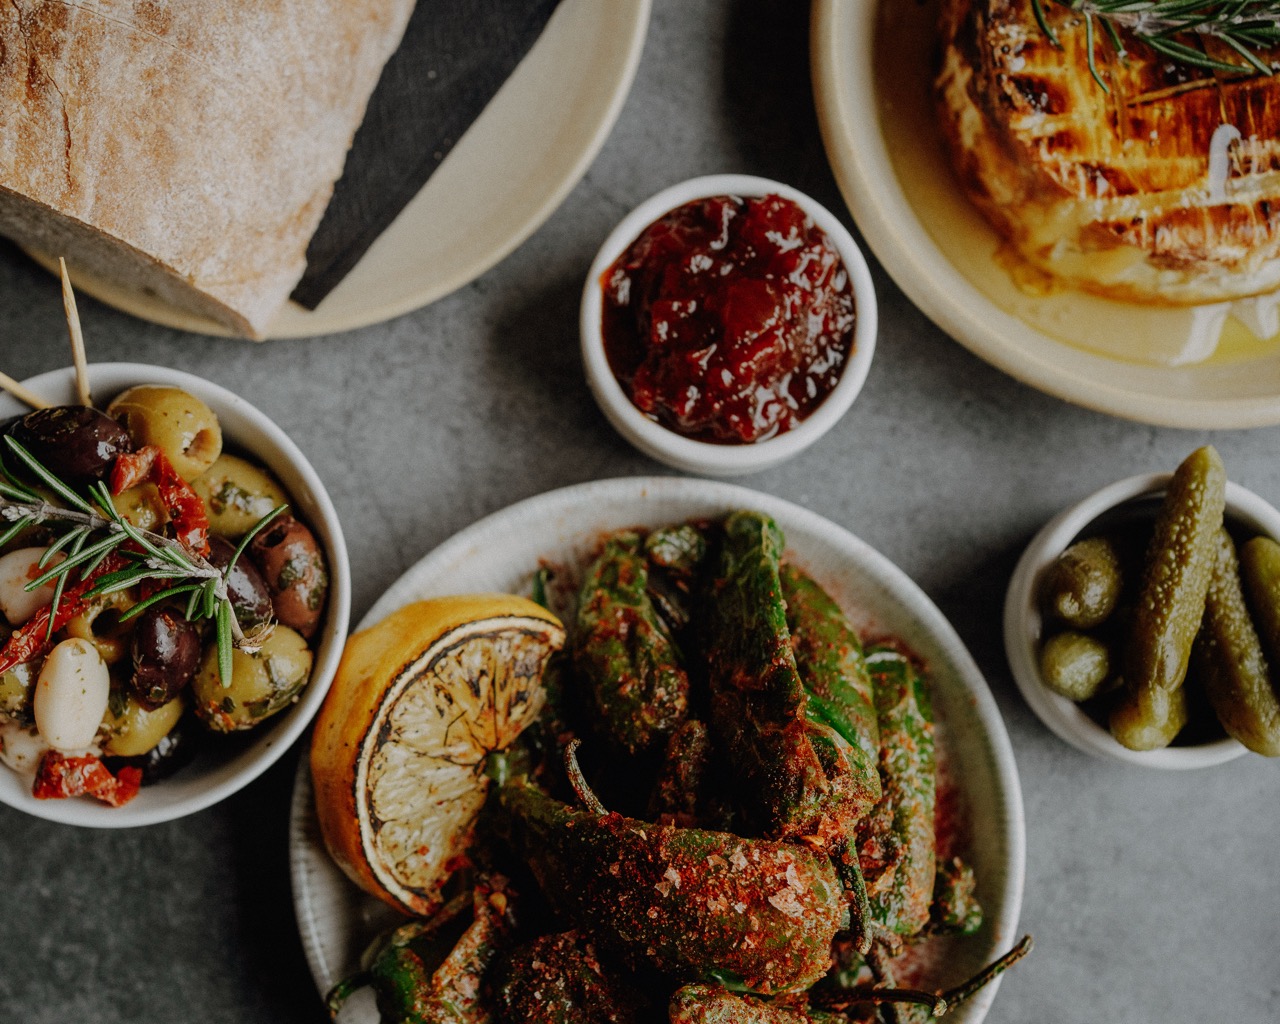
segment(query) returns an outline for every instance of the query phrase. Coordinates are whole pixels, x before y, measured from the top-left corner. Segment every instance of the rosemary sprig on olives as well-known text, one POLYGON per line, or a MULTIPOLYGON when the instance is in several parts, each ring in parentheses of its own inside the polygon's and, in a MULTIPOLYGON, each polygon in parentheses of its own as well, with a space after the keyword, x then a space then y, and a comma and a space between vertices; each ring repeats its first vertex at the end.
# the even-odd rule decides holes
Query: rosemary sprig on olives
POLYGON ((246 634, 235 613, 227 584, 235 564, 253 539, 289 508, 283 503, 265 515, 243 536, 224 567, 215 566, 191 544, 134 526, 116 508, 107 484, 99 478, 87 486, 88 499, 42 463, 15 436, 4 436, 5 446, 61 504, 55 504, 21 481, 0 460, 0 519, 9 524, 0 535, 1 547, 24 529, 41 524, 62 524, 70 527, 50 544, 36 565, 41 573, 25 585, 27 592, 52 583, 55 589, 44 628, 46 641, 53 635, 63 594, 75 570, 83 598, 105 596, 146 583, 156 588, 122 615, 121 621, 132 619, 154 605, 186 595, 185 617, 189 621, 212 620, 217 642, 219 675, 225 686, 231 678, 232 649, 257 652, 271 627, 260 623, 246 634), (115 555, 107 571, 94 575, 115 555))

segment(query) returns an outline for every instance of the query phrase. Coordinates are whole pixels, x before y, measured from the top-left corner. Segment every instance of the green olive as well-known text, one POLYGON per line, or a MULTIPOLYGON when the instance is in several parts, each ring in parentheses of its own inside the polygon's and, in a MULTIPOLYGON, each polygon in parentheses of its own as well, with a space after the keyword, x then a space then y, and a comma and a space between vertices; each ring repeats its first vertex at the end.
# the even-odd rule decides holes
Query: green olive
POLYGON ((258 651, 252 654, 239 650, 233 651, 231 681, 224 687, 219 674, 216 644, 209 647, 191 684, 197 713, 208 727, 218 732, 230 732, 250 728, 292 703, 309 678, 313 656, 304 638, 289 627, 277 625, 258 651))
POLYGON ((107 413, 122 424, 138 447, 154 445, 162 450, 175 470, 184 480, 191 481, 209 469, 222 451, 222 434, 216 415, 203 401, 177 387, 157 385, 139 385, 125 391, 108 406, 107 413))
POLYGON ((223 453, 206 472, 192 482, 193 488, 205 503, 212 532, 233 541, 238 541, 263 517, 288 500, 283 488, 267 471, 237 456, 223 453))
POLYGON ((128 655, 134 622, 130 621, 121 622, 121 616, 138 602, 137 588, 130 589, 94 598, 68 620, 63 628, 68 636, 89 641, 97 650, 99 655, 106 664, 114 665, 128 655))
POLYGON ((132 525, 143 530, 158 532, 168 520, 168 512, 160 495, 159 489, 154 483, 146 482, 125 490, 118 495, 113 496, 112 502, 117 512, 132 525))
POLYGON ((104 753, 113 756, 131 757, 147 754, 159 744, 177 724, 184 712, 184 700, 178 697, 153 710, 147 709, 131 695, 113 691, 104 720, 107 738, 103 745, 104 753))
POLYGON ((32 692, 37 673, 34 670, 36 662, 29 662, 16 666, 0 675, 0 721, 13 720, 26 724, 32 722, 32 692))

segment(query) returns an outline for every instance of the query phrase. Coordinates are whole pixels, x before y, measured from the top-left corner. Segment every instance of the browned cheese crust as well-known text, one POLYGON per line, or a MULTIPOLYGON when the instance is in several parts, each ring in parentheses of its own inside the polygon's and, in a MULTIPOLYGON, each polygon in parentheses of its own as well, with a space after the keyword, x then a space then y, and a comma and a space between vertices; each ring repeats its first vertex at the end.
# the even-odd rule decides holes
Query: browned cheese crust
POLYGON ((1205 303, 1261 294, 1280 287, 1280 76, 1242 75, 1176 67, 1139 42, 1127 39, 1128 59, 1121 63, 1102 28, 1095 33, 1096 62, 1110 90, 1105 92, 1090 75, 1084 19, 1061 6, 1044 2, 1062 48, 1055 47, 1035 21, 1031 0, 943 0, 941 65, 937 83, 940 118, 956 170, 968 195, 1025 261, 1074 287, 1124 300, 1169 304, 1205 303))
POLYGON ((154 293, 177 307, 214 319, 237 333, 259 336, 304 271, 306 246, 323 213, 381 68, 398 43, 413 5, 412 0, 5 0, 0 5, 0 231, 30 249, 67 257, 72 266, 130 290, 154 293))

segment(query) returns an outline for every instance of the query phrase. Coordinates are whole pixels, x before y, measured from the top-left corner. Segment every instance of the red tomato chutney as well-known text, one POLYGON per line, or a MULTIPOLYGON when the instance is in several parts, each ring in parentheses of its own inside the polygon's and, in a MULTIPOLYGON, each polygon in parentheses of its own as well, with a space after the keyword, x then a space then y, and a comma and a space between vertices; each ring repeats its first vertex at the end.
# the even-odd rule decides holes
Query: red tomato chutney
POLYGON ((611 369, 637 409, 673 431, 700 441, 737 445, 764 440, 796 427, 832 392, 853 349, 855 310, 850 277, 832 241, 795 202, 776 195, 758 197, 717 196, 686 203, 650 225, 603 275, 603 346, 611 369))

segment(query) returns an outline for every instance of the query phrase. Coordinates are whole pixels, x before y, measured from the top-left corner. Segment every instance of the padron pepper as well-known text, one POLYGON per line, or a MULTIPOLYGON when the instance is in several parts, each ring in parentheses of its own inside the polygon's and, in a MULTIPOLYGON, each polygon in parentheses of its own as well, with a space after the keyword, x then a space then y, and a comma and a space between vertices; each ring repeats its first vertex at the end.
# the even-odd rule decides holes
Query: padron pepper
POLYGON ((601 1022, 612 1024, 638 1024, 651 1018, 647 998, 631 981, 601 962, 592 944, 576 931, 540 936, 515 950, 497 968, 493 994, 503 1024, 583 1024, 601 1022))
POLYGON ((477 885, 472 894, 457 897, 430 918, 410 921, 379 937, 364 954, 361 972, 333 987, 326 1000, 330 1015, 336 1020, 343 1004, 356 989, 369 985, 373 987, 382 1024, 489 1024, 493 1020, 483 989, 483 976, 509 942, 514 923, 506 879, 496 876, 477 885))
POLYGON ((935 846, 936 761, 932 706, 927 680, 907 655, 890 645, 874 645, 867 650, 866 662, 873 681, 881 739, 880 764, 883 797, 859 827, 859 855, 867 887, 873 921, 897 935, 915 935, 928 923, 936 873, 935 846))
POLYGON ((709 667, 711 724, 732 770, 742 775, 741 806, 750 827, 769 838, 805 840, 830 850, 845 840, 858 816, 850 758, 852 746, 833 726, 810 716, 808 697, 796 663, 779 573, 785 538, 771 518, 756 512, 738 511, 726 518, 710 596, 706 633, 709 667))
POLYGON ((782 565, 780 575, 787 619, 800 678, 807 694, 806 713, 810 719, 831 726, 849 743, 848 764, 850 779, 850 798, 855 812, 860 815, 870 810, 880 798, 881 788, 878 766, 880 744, 878 720, 871 680, 865 662, 861 640, 834 599, 813 579, 792 565, 782 565))
POLYGON ((649 571, 642 535, 626 530, 610 537, 586 574, 580 593, 574 642, 574 663, 588 683, 606 733, 629 754, 638 754, 662 745, 688 714, 689 681, 680 652, 649 593, 649 571))
POLYGON ((573 926, 634 967, 646 965, 681 981, 704 981, 728 977, 746 989, 765 993, 806 989, 827 972, 832 938, 848 922, 841 886, 830 860, 796 844, 746 839, 732 834, 648 823, 617 814, 575 810, 518 778, 498 792, 512 845, 529 865, 547 898, 573 926))
POLYGON ((673 994, 668 1010, 670 1024, 847 1024, 849 1017, 811 1009, 805 1006, 779 1005, 710 984, 693 984, 682 987, 673 994))

